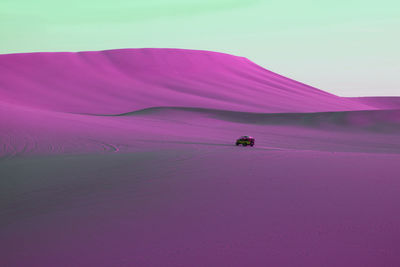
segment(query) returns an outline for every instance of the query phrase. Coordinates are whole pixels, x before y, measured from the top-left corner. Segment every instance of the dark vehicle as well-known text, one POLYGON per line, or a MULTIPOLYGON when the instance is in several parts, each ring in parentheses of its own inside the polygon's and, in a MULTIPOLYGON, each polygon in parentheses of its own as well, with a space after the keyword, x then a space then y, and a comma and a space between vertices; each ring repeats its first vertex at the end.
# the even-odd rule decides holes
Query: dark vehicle
POLYGON ((244 136, 240 137, 240 138, 236 140, 236 146, 240 145, 245 146, 249 145, 253 147, 255 143, 255 139, 253 137, 249 136, 244 136))

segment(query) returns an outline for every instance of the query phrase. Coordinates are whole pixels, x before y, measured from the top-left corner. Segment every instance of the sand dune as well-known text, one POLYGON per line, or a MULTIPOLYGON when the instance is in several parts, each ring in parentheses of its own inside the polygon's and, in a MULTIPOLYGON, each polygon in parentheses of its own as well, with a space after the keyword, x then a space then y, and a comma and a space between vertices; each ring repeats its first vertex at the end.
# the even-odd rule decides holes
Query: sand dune
POLYGON ((360 111, 310 113, 257 113, 195 108, 166 107, 152 108, 115 115, 87 115, 45 111, 10 105, 1 105, 0 110, 0 118, 3 129, 0 134, 2 148, 0 155, 5 158, 30 155, 98 153, 106 151, 133 152, 148 145, 154 149, 177 141, 221 145, 232 145, 236 137, 245 134, 256 135, 258 147, 291 148, 297 149, 360 152, 364 151, 380 153, 398 151, 398 136, 400 132, 400 110, 360 111), (343 147, 339 144, 343 142, 347 144, 343 147))
POLYGON ((4 102, 55 111, 96 114, 111 114, 128 112, 152 107, 167 106, 196 107, 253 112, 311 112, 378 109, 367 104, 336 96, 268 71, 245 58, 214 52, 171 49, 126 49, 95 52, 65 53, 40 53, 0 55, 0 94, 4 102))
POLYGON ((396 238, 399 234, 400 217, 399 212, 400 107, 398 98, 349 98, 339 97, 270 72, 244 58, 214 52, 167 49, 132 49, 95 52, 67 53, 41 53, 0 55, 0 258, 0 266, 369 266, 400 266, 400 258, 396 238), (256 137, 256 147, 235 147, 235 139, 243 134, 256 137))

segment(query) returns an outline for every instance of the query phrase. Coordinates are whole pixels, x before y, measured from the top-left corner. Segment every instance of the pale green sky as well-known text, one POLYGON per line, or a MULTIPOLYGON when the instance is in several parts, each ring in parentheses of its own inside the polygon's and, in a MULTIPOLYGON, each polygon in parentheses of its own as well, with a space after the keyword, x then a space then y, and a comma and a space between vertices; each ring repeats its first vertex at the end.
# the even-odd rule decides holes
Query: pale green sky
POLYGON ((192 1, 172 0, 153 0, 139 1, 117 0, 113 1, 95 0, 80 1, 76 0, 1 0, 0 5, 0 53, 51 51, 73 51, 152 47, 167 47, 219 51, 244 56, 268 69, 330 92, 345 96, 372 95, 400 95, 400 2, 396 0, 371 1, 351 0, 324 1, 298 0, 265 1, 261 0, 196 0, 192 1))

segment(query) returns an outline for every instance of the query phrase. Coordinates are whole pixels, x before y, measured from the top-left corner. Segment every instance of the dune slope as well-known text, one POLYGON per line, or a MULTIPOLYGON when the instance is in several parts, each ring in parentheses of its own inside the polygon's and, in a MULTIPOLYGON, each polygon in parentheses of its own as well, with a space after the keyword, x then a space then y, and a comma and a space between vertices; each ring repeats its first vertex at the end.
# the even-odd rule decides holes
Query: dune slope
POLYGON ((1 101, 13 104, 55 111, 94 114, 115 114, 133 111, 151 107, 172 106, 209 108, 253 112, 313 112, 376 109, 367 104, 336 96, 268 71, 245 58, 214 52, 173 49, 125 49, 94 52, 64 53, 37 53, 0 55, 0 89, 1 101))

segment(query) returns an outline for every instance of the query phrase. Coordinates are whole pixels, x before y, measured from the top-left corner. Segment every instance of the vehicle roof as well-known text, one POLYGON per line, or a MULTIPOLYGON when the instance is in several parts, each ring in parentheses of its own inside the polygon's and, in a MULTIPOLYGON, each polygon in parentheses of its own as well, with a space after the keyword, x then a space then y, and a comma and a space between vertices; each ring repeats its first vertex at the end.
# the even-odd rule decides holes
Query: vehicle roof
POLYGON ((242 136, 239 138, 252 138, 254 137, 248 136, 242 136))

